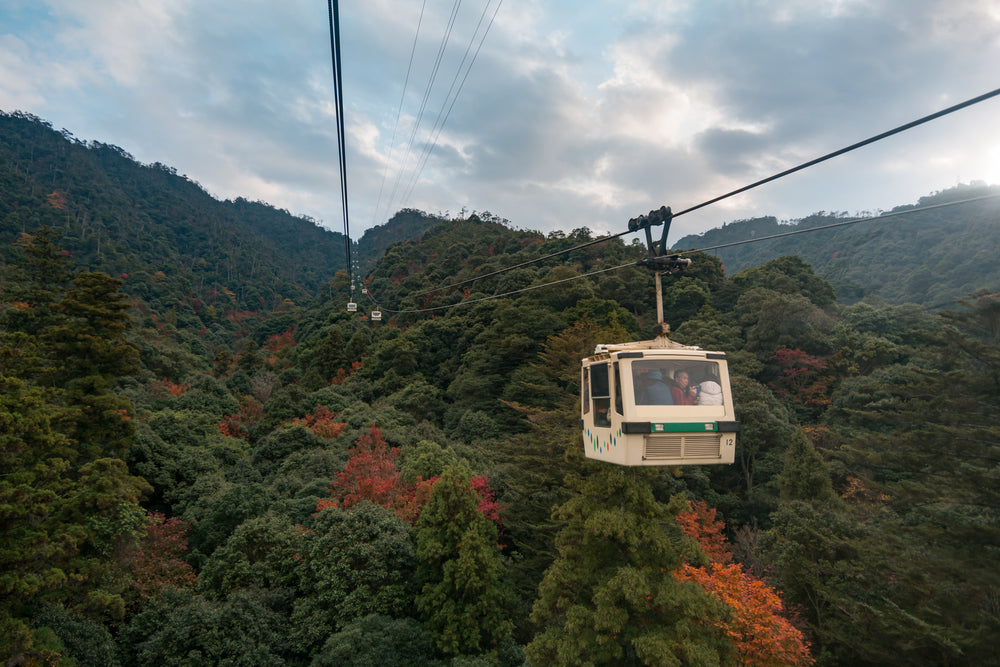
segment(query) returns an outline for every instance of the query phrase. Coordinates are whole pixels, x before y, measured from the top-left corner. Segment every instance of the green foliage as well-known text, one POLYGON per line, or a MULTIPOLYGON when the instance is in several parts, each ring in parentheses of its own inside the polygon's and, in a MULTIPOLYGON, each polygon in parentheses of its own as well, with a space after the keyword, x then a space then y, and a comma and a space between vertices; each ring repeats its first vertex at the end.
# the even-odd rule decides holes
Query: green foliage
POLYGON ((699 549, 685 538, 668 508, 655 500, 646 481, 651 473, 603 469, 571 482, 576 493, 555 511, 555 517, 566 523, 556 539, 559 555, 546 572, 531 616, 539 629, 526 651, 533 664, 572 665, 646 664, 650 665, 723 664, 731 649, 722 635, 711 627, 711 620, 725 616, 723 605, 696 586, 678 581, 671 573, 682 564, 682 550, 699 554, 699 549))
POLYGON ((476 654, 495 645, 510 632, 512 624, 505 611, 510 599, 504 586, 505 568, 498 548, 496 525, 486 519, 478 509, 480 498, 471 486, 468 475, 453 467, 446 470, 436 483, 414 529, 418 563, 417 580, 420 586, 416 604, 427 628, 433 635, 437 646, 448 655, 476 654))
POLYGON ((198 580, 198 589, 214 597, 224 598, 238 588, 288 588, 297 584, 299 563, 306 546, 306 536, 303 530, 288 522, 285 518, 270 512, 260 516, 249 519, 239 525, 226 542, 215 550, 204 566, 198 580))
POLYGON ((832 325, 830 318, 807 298, 798 294, 782 294, 766 288, 754 287, 741 293, 733 311, 745 333, 745 349, 756 354, 763 361, 781 347, 796 347, 812 353, 828 353, 831 347, 826 333, 832 325))
POLYGON ((229 664, 286 665, 286 640, 289 629, 287 622, 274 608, 279 601, 253 590, 240 590, 222 601, 214 601, 189 592, 171 592, 135 616, 123 630, 119 645, 123 650, 123 665, 205 666, 229 664))
MULTIPOLYGON (((716 251, 730 273, 734 274, 782 256, 797 255, 833 286, 841 302, 853 302, 867 295, 877 295, 894 304, 916 303, 935 310, 951 307, 955 300, 982 288, 1000 290, 1000 281, 993 252, 984 240, 997 237, 997 200, 985 200, 878 221, 866 222, 761 242, 731 246, 716 251)), ((820 212, 789 224, 780 224, 773 217, 737 221, 698 236, 684 237, 675 244, 677 248, 713 246, 844 222, 846 214, 820 212)), ((997 192, 997 187, 972 182, 920 198, 918 205, 935 205, 997 192)), ((914 206, 900 206, 893 211, 901 211, 914 206)))
POLYGON ((415 483, 419 477, 425 480, 440 476, 445 470, 460 463, 454 449, 443 447, 434 441, 422 440, 413 448, 403 452, 399 466, 403 481, 409 484, 415 483))
POLYGON ((54 605, 44 605, 32 620, 37 632, 41 628, 49 629, 57 636, 61 645, 60 650, 62 663, 85 665, 105 665, 109 667, 116 667, 120 664, 117 654, 117 646, 110 632, 101 624, 93 620, 54 605))
POLYGON ((746 269, 733 277, 733 284, 744 291, 757 287, 768 289, 782 294, 803 296, 819 307, 830 306, 835 300, 834 290, 828 283, 814 273, 811 266, 795 255, 786 255, 758 267, 746 269))
POLYGON ((352 621, 330 637, 311 663, 312 667, 409 667, 413 665, 426 665, 430 667, 445 662, 437 660, 437 654, 430 636, 416 620, 410 618, 396 619, 384 615, 372 614, 352 621))
POLYGON ((410 526, 389 510, 367 502, 363 502, 347 510, 329 509, 317 514, 301 573, 300 587, 311 592, 312 604, 330 615, 337 626, 372 613, 397 617, 410 615, 415 585, 411 576, 416 564, 414 547, 410 526))

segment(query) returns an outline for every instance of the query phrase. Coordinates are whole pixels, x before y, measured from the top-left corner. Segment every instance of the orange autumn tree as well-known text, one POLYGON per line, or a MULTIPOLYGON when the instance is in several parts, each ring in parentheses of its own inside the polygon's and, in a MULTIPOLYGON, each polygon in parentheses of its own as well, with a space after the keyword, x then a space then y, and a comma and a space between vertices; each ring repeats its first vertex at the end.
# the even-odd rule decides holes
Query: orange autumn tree
POLYGON ((725 524, 716 518, 716 509, 710 507, 703 501, 696 503, 688 502, 688 511, 680 513, 676 518, 685 534, 697 541, 702 550, 712 563, 726 564, 732 561, 732 555, 728 548, 727 542, 724 534, 725 524))
POLYGON ((435 480, 423 480, 419 478, 415 484, 406 484, 396 466, 399 455, 399 448, 389 446, 382 437, 382 433, 373 423, 369 434, 361 436, 353 447, 348 450, 350 457, 343 472, 337 474, 330 491, 331 499, 321 499, 317 505, 317 511, 330 507, 351 507, 366 500, 392 510, 409 523, 414 523, 419 517, 420 510, 426 501, 435 480))
POLYGON ((340 435, 346 429, 346 422, 336 422, 335 415, 326 405, 318 405, 313 414, 309 413, 303 418, 297 418, 291 423, 296 424, 301 424, 310 430, 315 434, 326 439, 331 439, 340 435))
POLYGON ((740 665, 766 667, 810 665, 814 662, 803 634, 784 615, 784 606, 776 590, 734 563, 723 533, 724 524, 715 517, 715 508, 709 508, 703 501, 695 504, 688 501, 688 511, 678 514, 677 520, 685 534, 696 540, 711 562, 707 567, 696 567, 686 563, 673 574, 678 580, 695 582, 730 607, 734 613, 730 618, 718 621, 719 626, 734 643, 740 665))
POLYGON ((192 566, 184 560, 187 550, 186 533, 189 525, 177 518, 169 518, 159 512, 153 512, 146 516, 145 535, 122 554, 121 558, 124 568, 130 576, 132 594, 142 598, 156 597, 169 588, 183 589, 193 587, 196 581, 196 575, 192 566))
POLYGON ((224 417, 218 428, 219 432, 228 437, 245 439, 249 437, 249 432, 252 427, 262 421, 265 417, 263 404, 251 396, 244 396, 240 401, 240 412, 224 417))

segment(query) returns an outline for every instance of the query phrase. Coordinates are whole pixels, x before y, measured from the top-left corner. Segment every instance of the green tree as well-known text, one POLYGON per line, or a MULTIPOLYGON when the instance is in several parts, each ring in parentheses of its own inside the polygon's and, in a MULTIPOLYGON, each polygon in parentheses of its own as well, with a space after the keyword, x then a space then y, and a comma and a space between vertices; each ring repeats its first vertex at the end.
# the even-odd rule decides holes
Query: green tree
POLYGON ((436 483, 414 529, 418 562, 417 579, 420 589, 416 599, 417 608, 440 649, 450 655, 477 654, 495 647, 510 631, 512 625, 506 613, 509 597, 505 584, 505 567, 497 541, 497 527, 477 510, 481 498, 472 487, 468 474, 454 467, 446 470, 436 483))
POLYGON ((296 600, 292 617, 295 627, 292 642, 307 654, 318 649, 331 634, 355 620, 373 614, 395 617, 406 617, 412 614, 415 586, 412 575, 416 565, 414 545, 410 527, 392 511, 366 501, 348 509, 328 508, 318 513, 297 569, 300 595, 296 600))
POLYGON ((865 377, 845 381, 828 414, 832 430, 831 456, 846 469, 843 494, 866 528, 864 589, 848 597, 841 591, 837 604, 863 620, 869 633, 849 643, 844 628, 840 635, 844 643, 866 659, 900 665, 923 653, 938 655, 941 662, 989 663, 998 659, 995 645, 989 638, 999 630, 993 602, 1000 591, 1000 578, 991 563, 979 555, 990 552, 1000 540, 1000 504, 994 462, 1000 458, 1000 434, 995 417, 1000 408, 1000 296, 984 293, 966 302, 962 311, 942 313, 943 329, 924 332, 931 344, 922 346, 909 366, 890 366, 865 377))
POLYGON ((227 664, 238 665, 286 665, 288 652, 287 639, 289 628, 286 620, 276 608, 282 601, 272 599, 260 591, 241 590, 221 601, 210 600, 191 592, 171 592, 135 616, 123 630, 119 641, 125 665, 153 665, 195 667, 227 664))
POLYGON ((787 295, 800 295, 808 299, 817 306, 822 308, 833 304, 837 298, 831 285, 814 273, 812 267, 796 255, 787 255, 768 262, 759 267, 747 269, 734 276, 732 280, 735 286, 744 289, 755 287, 762 287, 787 295))
POLYGON ((298 584, 300 560, 306 548, 307 534, 303 528, 298 527, 279 515, 270 512, 261 516, 251 518, 240 524, 226 542, 215 550, 204 566, 198 580, 198 589, 215 597, 223 598, 238 588, 291 588, 298 584))
POLYGON ((682 552, 693 555, 701 554, 699 547, 682 533, 671 512, 654 498, 648 483, 654 472, 602 467, 585 477, 568 479, 575 494, 554 512, 554 517, 566 523, 556 540, 559 554, 544 576, 531 617, 540 629, 526 649, 532 664, 563 665, 601 665, 644 664, 648 665, 723 664, 733 649, 713 623, 727 615, 725 606, 696 585, 679 581, 672 573, 682 565, 682 552))
POLYGON ((445 663, 439 660, 431 637, 415 619, 409 618, 397 619, 382 615, 372 614, 352 621, 328 639, 311 663, 312 667, 409 667, 413 665, 431 666, 445 663))

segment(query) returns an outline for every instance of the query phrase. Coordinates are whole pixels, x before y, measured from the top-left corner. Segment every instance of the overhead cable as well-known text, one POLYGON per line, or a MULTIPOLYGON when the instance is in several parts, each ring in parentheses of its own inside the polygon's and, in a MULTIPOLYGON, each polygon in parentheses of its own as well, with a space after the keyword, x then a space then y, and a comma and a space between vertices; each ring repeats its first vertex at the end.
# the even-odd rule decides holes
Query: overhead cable
POLYGON ((727 193, 675 213, 675 217, 688 213, 775 180, 881 140, 986 100, 1000 95, 1000 88, 994 90, 892 129, 833 152, 827 154, 727 193))
POLYGON ((432 151, 437 145, 438 139, 462 90, 502 4, 502 0, 498 2, 491 18, 484 31, 482 36, 455 94, 451 96, 453 90, 481 26, 491 1, 487 0, 484 6, 482 14, 467 48, 459 65, 431 132, 433 136, 425 146, 421 157, 418 161, 418 165, 410 184, 402 200, 404 202, 409 199, 429 158, 432 151), (449 98, 452 100, 445 113, 445 107, 448 103, 449 98))
POLYGON ((339 0, 328 0, 328 11, 331 45, 337 126, 338 150, 344 226, 345 246, 348 271, 351 266, 351 246, 349 226, 347 176, 346 161, 346 141, 344 125, 343 84, 341 60, 339 12, 339 0))
POLYGON ((387 210, 391 208, 392 202, 396 201, 396 195, 411 152, 416 135, 421 123, 435 80, 461 5, 461 0, 455 0, 450 17, 443 36, 421 103, 420 107, 407 144, 405 152, 401 161, 394 186, 387 205, 387 210))
POLYGON ((916 208, 890 212, 870 217, 856 218, 820 226, 786 232, 763 237, 733 242, 692 250, 681 251, 677 254, 683 255, 735 246, 779 238, 799 234, 878 220, 956 205, 991 199, 1000 198, 1000 193, 924 206, 916 208))
MULTIPOLYGON (((879 134, 836 151, 827 154, 727 193, 674 213, 673 218, 699 209, 812 166, 912 128, 994 97, 1000 95, 1000 88, 994 90, 879 134)), ((633 233, 638 230, 627 230, 602 237, 598 239, 481 276, 427 291, 418 295, 460 286, 488 277, 519 268, 609 240, 633 233)))
MULTIPOLYGON (((886 213, 875 216, 851 219, 830 224, 787 232, 768 236, 678 252, 677 255, 686 255, 738 245, 761 242, 792 235, 812 232, 865 222, 879 221, 888 218, 924 212, 946 207, 1000 198, 1000 193, 980 196, 886 213)), ((549 282, 493 295, 466 300, 451 304, 420 309, 410 309, 394 310, 382 307, 383 311, 399 314, 410 314, 436 311, 498 298, 513 296, 521 293, 630 267, 643 265, 647 260, 643 259, 612 267, 549 282)), ((411 298, 422 296, 438 290, 432 290, 408 295, 411 298)), ((501 270, 487 275, 496 275, 505 271, 501 270)), ((516 266, 522 266, 532 262, 526 262, 516 266)), ((597 240, 606 241, 607 237, 597 240)))
POLYGON ((629 264, 598 270, 542 284, 529 286, 524 288, 503 293, 479 297, 451 304, 421 309, 395 310, 383 308, 386 312, 401 314, 406 313, 420 313, 446 309, 462 305, 467 305, 483 301, 501 298, 571 281, 613 271, 630 266, 635 266, 638 262, 630 262, 629 264))
POLYGON ((386 163, 383 174, 376 205, 373 211, 373 217, 372 224, 374 227, 380 205, 384 187, 395 144, 396 134, 412 68, 414 56, 423 19, 427 0, 423 0, 409 59, 407 70, 403 86, 400 100, 395 119, 386 163))

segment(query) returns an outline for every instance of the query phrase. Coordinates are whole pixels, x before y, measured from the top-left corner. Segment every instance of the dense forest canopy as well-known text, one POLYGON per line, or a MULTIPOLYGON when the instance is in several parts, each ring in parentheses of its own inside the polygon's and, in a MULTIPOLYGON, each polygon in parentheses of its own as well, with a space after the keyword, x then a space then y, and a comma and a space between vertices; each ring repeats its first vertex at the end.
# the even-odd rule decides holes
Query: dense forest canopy
MULTIPOLYGON (((621 469, 584 459, 579 427, 579 363, 599 342, 649 339, 656 325, 652 274, 638 266, 597 273, 644 258, 643 246, 611 240, 450 289, 440 288, 594 240, 588 228, 550 234, 517 230, 490 213, 443 219, 410 211, 373 232, 365 285, 384 310, 380 323, 345 308, 350 292, 341 237, 257 202, 218 202, 166 167, 137 165, 122 149, 78 142, 27 116, 0 117, 0 466, 0 645, 8 664, 179 665, 253 664, 286 665, 831 665, 996 664, 1000 626, 1000 501, 996 474, 1000 453, 1000 297, 987 262, 952 304, 898 302, 872 294, 848 299, 796 252, 733 271, 716 256, 695 252, 691 268, 664 281, 664 301, 674 340, 727 352, 741 429, 733 466, 621 469), (556 282, 501 299, 476 299, 556 282)), ((998 223, 984 205, 982 225, 998 223)))

